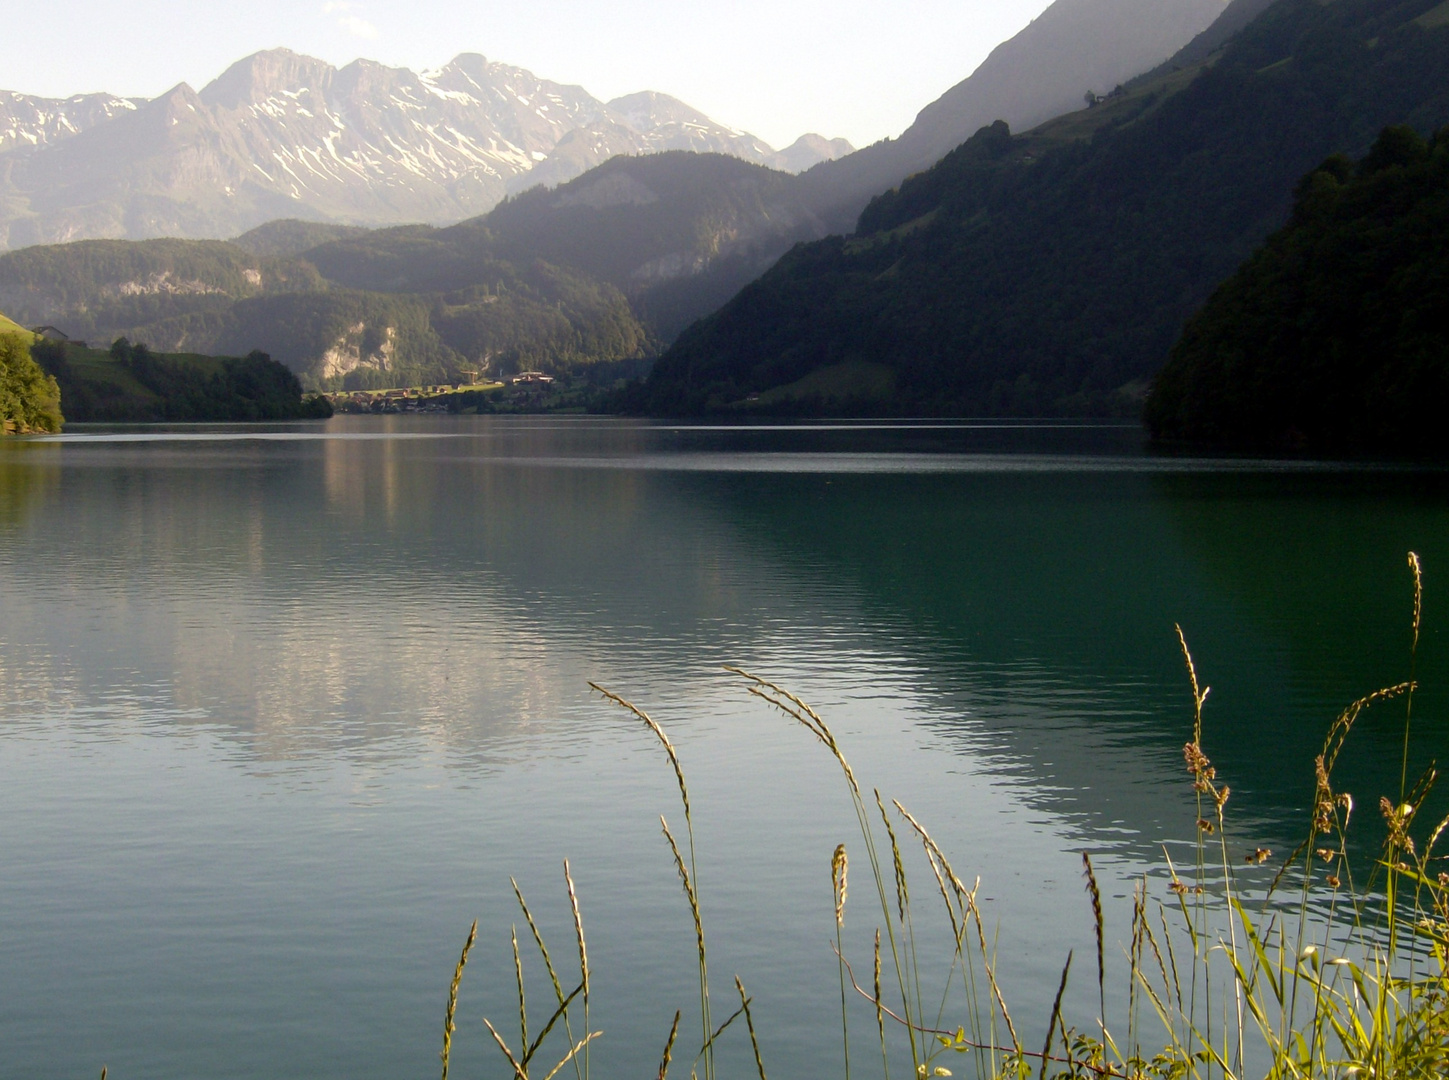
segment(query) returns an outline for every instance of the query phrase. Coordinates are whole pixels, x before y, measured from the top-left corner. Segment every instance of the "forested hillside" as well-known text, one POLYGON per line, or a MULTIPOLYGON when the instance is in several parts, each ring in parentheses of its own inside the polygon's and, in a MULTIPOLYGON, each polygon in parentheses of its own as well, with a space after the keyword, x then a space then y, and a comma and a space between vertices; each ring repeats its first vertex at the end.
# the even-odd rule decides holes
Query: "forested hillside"
POLYGON ((422 225, 370 231, 283 221, 254 230, 234 241, 95 241, 31 248, 0 255, 0 302, 31 325, 54 324, 73 337, 105 345, 121 335, 163 351, 243 355, 257 348, 285 363, 312 388, 361 389, 438 382, 466 370, 502 374, 537 368, 559 373, 596 368, 639 371, 680 327, 726 300, 797 239, 819 237, 824 230, 793 194, 788 175, 725 156, 679 152, 617 159, 556 190, 535 189, 504 203, 489 215, 445 229, 422 225))
POLYGON ((1280 0, 1218 51, 1193 63, 1171 65, 1101 104, 1016 138, 996 125, 865 209, 855 234, 799 246, 717 313, 687 330, 656 366, 632 407, 673 414, 748 407, 972 414, 1136 414, 1146 389, 1187 319, 1260 242, 1287 219, 1297 178, 1333 152, 1362 153, 1387 124, 1405 124, 1428 131, 1449 120, 1449 33, 1433 0, 1280 0))
POLYGON ((1427 141, 1408 127, 1388 128, 1358 165, 1341 156, 1329 159, 1300 182, 1291 221, 1221 287, 1189 325, 1148 398, 1146 416, 1154 437, 1248 450, 1301 450, 1314 453, 1409 453, 1443 455, 1449 448, 1449 181, 1449 128, 1427 141))

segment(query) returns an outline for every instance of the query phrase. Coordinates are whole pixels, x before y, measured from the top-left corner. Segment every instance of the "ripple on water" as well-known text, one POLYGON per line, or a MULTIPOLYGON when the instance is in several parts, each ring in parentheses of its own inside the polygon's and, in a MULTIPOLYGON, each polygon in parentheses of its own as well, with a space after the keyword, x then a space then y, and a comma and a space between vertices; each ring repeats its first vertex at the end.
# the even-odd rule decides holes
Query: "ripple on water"
MULTIPOLYGON (((1089 941, 1077 851, 1095 849, 1110 896, 1123 896, 1194 815, 1179 759, 1188 715, 1172 623, 1183 622, 1212 684, 1208 748, 1233 783, 1242 843, 1291 848, 1313 748, 1334 703, 1400 664, 1402 552, 1413 546, 1438 566, 1449 522, 1435 473, 1149 457, 1134 427, 983 424, 662 425, 605 419, 340 418, 321 428, 113 431, 0 445, 0 813, 15 826, 0 834, 0 968, 9 991, 0 1036, 17 1071, 191 1076, 201 1067, 238 1076, 415 1072, 434 1060, 440 992, 473 916, 485 934, 472 973, 505 970, 512 873, 562 949, 572 923, 560 890, 562 857, 573 858, 598 976, 602 1074, 648 1073, 673 1010, 690 1002, 692 930, 658 832, 658 814, 679 818, 670 772, 645 730, 588 692, 592 679, 647 707, 672 733, 692 784, 714 970, 742 975, 771 1018, 761 1033, 770 1070, 805 1075, 836 1055, 828 855, 855 827, 837 768, 808 732, 748 696, 724 662, 768 674, 821 707, 863 779, 925 820, 966 876, 980 872, 1001 924, 1003 975, 1022 1015, 1045 1015, 1065 951, 1089 941)), ((483 975, 466 985, 468 1015, 512 1016, 504 989, 483 975)), ((1396 738, 1389 718, 1365 725, 1355 783, 1373 791, 1375 749, 1396 738)), ((858 955, 873 924, 855 884, 849 929, 858 955)), ((488 1048, 469 1031, 458 1067, 475 1072, 488 1048)), ((1444 664, 1433 633, 1421 658, 1428 683, 1444 664)))

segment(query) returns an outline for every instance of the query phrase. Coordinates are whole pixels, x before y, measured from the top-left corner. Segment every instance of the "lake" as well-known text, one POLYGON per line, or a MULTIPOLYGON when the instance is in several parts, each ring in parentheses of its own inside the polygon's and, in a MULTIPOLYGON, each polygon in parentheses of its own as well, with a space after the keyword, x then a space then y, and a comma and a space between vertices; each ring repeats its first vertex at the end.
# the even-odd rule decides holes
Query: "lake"
MULTIPOLYGON (((0 445, 0 1076, 141 1078, 435 1076, 449 979, 472 920, 480 938, 461 987, 453 1076, 508 1076, 481 1018, 517 1040, 510 927, 529 943, 508 879, 522 887, 561 967, 575 949, 562 860, 569 858, 589 941, 596 1077, 653 1076, 675 1009, 698 1046, 693 926, 658 819, 683 826, 672 771, 647 729, 588 689, 590 679, 647 709, 673 738, 691 789, 714 997, 728 1003, 737 973, 750 991, 765 1064, 773 1077, 839 1074, 840 1000, 829 858, 842 841, 853 857, 846 948, 868 975, 870 933, 879 921, 841 772, 811 734, 752 696, 722 665, 739 665, 783 684, 821 711, 862 780, 924 821, 999 926, 1001 983, 1025 1029, 1043 1031, 1064 956, 1093 949, 1079 852, 1092 851, 1108 895, 1108 931, 1124 937, 1134 880, 1164 897, 1163 848, 1191 839, 1196 810, 1182 758, 1193 708, 1173 625, 1180 622, 1209 685, 1204 746, 1232 790, 1233 848, 1290 851, 1303 835, 1318 745, 1340 706, 1409 675, 1411 593, 1406 551, 1424 556, 1427 592, 1413 743, 1420 758, 1442 752, 1449 671, 1449 485, 1443 472, 1386 467, 1152 457, 1135 427, 1059 424, 672 425, 599 418, 340 417, 321 425, 102 429, 0 445)), ((1368 712, 1355 731, 1340 774, 1364 807, 1397 787, 1404 714, 1396 705, 1368 712)), ((1068 998, 1073 1023, 1091 1022, 1096 988, 1085 974, 1068 998)), ((742 1033, 721 1050, 731 1076, 753 1070, 742 1033)), ((535 1008, 553 993, 541 966, 524 952, 535 1008)), ((852 1037, 869 1045, 874 1011, 860 1001, 852 1037)))

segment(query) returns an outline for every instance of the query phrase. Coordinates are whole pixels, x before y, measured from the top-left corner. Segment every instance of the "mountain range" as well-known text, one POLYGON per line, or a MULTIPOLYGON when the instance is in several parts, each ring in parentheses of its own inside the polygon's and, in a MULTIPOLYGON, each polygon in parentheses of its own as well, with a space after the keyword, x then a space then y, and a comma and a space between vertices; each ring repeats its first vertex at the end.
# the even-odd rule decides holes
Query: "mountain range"
POLYGON ((905 134, 796 175, 741 158, 765 153, 756 140, 719 129, 672 99, 648 94, 588 105, 575 91, 469 56, 424 77, 360 62, 339 70, 284 52, 258 54, 189 99, 180 91, 145 104, 106 99, 46 120, 51 129, 79 130, 46 142, 33 115, 25 147, 0 155, 6 184, 53 170, 41 190, 59 219, 81 208, 125 206, 106 228, 122 234, 125 213, 150 228, 144 213, 191 214, 196 232, 233 236, 215 222, 245 203, 253 217, 288 215, 250 228, 229 243, 178 239, 98 240, 27 248, 0 255, 0 306, 32 325, 49 322, 90 341, 124 335, 167 351, 270 352, 315 387, 395 385, 463 369, 640 371, 691 322, 778 278, 752 283, 792 247, 853 230, 870 200, 899 185, 901 192, 931 189, 943 175, 931 164, 987 120, 1004 115, 1022 124, 1057 115, 1032 137, 1032 153, 1083 152, 1123 119, 1123 102, 1143 99, 1114 88, 1165 62, 1163 99, 1215 62, 1219 46, 1264 0, 1060 0, 921 115, 905 134), (456 216, 463 197, 505 201, 454 226, 411 224, 371 230, 351 223, 366 211, 417 220, 423 203, 456 216), (475 162, 460 151, 464 100, 489 102, 492 144, 469 133, 468 152, 495 156, 475 162), (606 135, 623 130, 655 140, 564 180, 610 150, 606 135), (301 131, 325 144, 307 155, 277 148, 301 131), (218 181, 219 161, 256 180, 218 181), (344 98, 358 112, 334 138, 344 98), (84 126, 100 104, 115 114, 84 126), (445 119, 417 127, 429 108, 445 119))
POLYGON ((645 91, 603 103, 578 87, 541 79, 527 71, 466 52, 439 69, 417 73, 360 59, 341 68, 279 48, 242 59, 199 92, 183 83, 152 101, 92 93, 61 100, 0 91, 0 250, 90 238, 226 238, 283 217, 371 227, 416 222, 447 224, 485 213, 509 195, 537 185, 556 186, 615 156, 682 150, 722 153, 793 174, 806 173, 801 195, 831 229, 848 228, 868 198, 931 164, 983 124, 1000 118, 1020 129, 1081 106, 1084 91, 1103 92, 1168 57, 1221 13, 1226 0, 1059 0, 994 52, 973 74, 924 109, 906 133, 856 153, 847 141, 808 134, 780 152, 753 136, 724 126, 668 95, 645 91))
POLYGON ((555 186, 615 156, 678 150, 716 152, 794 172, 852 150, 847 142, 808 134, 780 153, 752 135, 722 126, 677 99, 647 91, 601 103, 581 88, 543 80, 522 69, 465 53, 438 70, 417 73, 360 59, 339 69, 321 61, 278 48, 242 59, 199 92, 183 83, 152 101, 91 94, 58 101, 0 93, 0 248, 92 238, 227 237, 277 218, 302 218, 358 225, 456 221, 487 212, 509 194, 541 183, 555 186))

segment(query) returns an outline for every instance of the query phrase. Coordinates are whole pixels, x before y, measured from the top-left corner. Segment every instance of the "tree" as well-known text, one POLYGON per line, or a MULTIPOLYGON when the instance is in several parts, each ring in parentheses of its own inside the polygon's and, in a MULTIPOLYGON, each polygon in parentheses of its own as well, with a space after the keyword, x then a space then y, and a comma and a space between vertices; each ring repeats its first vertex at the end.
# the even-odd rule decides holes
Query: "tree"
POLYGON ((55 379, 44 372, 31 356, 28 342, 17 334, 0 335, 0 428, 6 433, 58 432, 63 421, 60 409, 60 391, 55 379))
POLYGON ((1298 449, 1318 453, 1449 455, 1444 414, 1449 405, 1449 147, 1449 128, 1427 141, 1408 126, 1387 127, 1358 166, 1342 156, 1331 157, 1299 183, 1291 220, 1219 288, 1187 326, 1147 399, 1145 417, 1155 437, 1250 450, 1298 449))

